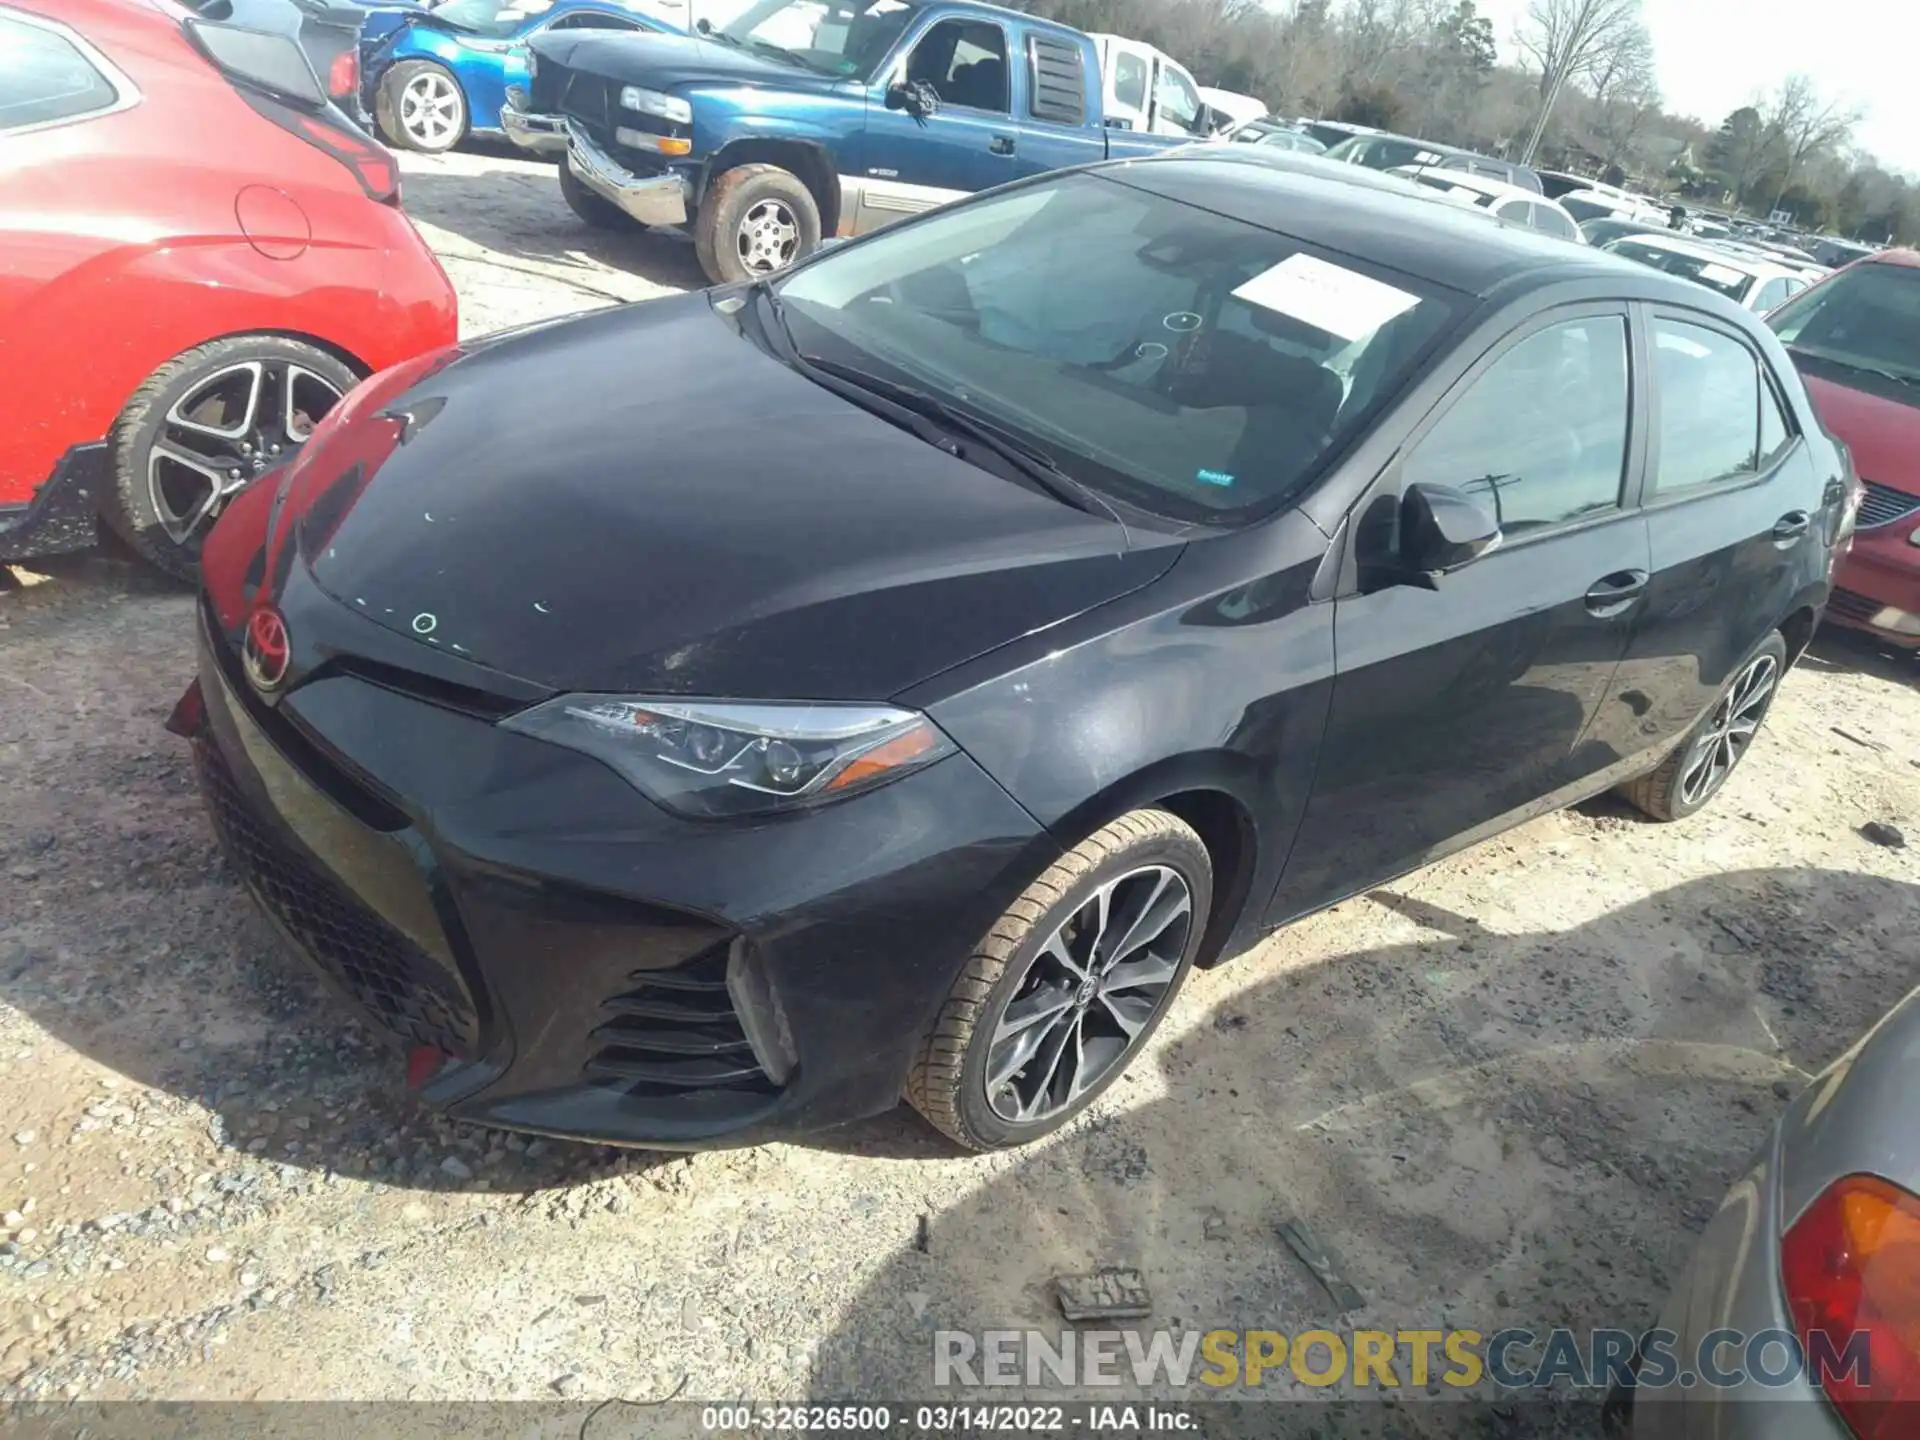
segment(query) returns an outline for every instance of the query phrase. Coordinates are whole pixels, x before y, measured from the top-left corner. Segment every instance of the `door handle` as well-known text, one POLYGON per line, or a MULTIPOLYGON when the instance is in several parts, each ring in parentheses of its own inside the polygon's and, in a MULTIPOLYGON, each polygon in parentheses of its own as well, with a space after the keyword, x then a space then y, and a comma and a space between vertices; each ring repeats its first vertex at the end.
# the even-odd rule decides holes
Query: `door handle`
POLYGON ((1588 613, 1598 618, 1609 618, 1627 610, 1644 590, 1649 582, 1649 574, 1641 570, 1623 570, 1604 577, 1594 583, 1585 594, 1584 601, 1588 613))
POLYGON ((990 138, 989 148, 990 153, 997 155, 1011 155, 1015 153, 1016 143, 1015 137, 1007 135, 996 135, 990 138))
POLYGON ((1771 532, 1773 540, 1783 548, 1807 534, 1811 524, 1811 517, 1807 511, 1796 510, 1783 515, 1776 523, 1771 532))

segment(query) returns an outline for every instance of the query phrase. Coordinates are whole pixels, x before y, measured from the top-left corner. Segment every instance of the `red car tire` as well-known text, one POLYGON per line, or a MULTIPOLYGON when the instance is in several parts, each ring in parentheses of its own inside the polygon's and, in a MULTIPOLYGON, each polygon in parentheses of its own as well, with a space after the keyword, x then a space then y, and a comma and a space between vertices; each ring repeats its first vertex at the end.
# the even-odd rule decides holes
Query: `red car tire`
POLYGON ((112 432, 112 489, 104 514, 111 527, 145 558, 171 575, 190 581, 196 576, 200 549, 207 532, 230 496, 289 457, 336 402, 359 381, 360 375, 334 355, 307 343, 273 335, 226 337, 191 349, 163 365, 133 394, 112 432))

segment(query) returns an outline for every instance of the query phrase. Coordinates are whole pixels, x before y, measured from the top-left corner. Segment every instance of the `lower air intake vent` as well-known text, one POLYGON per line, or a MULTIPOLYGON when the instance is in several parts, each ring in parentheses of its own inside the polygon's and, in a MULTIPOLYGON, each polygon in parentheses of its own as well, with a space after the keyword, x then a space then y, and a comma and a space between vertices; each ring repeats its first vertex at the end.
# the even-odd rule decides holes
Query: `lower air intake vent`
POLYGON ((1853 591, 1836 587, 1830 595, 1828 609, 1831 614, 1857 622, 1869 622, 1883 607, 1879 602, 1853 591))
POLYGON ((586 1064, 586 1073, 595 1080, 637 1096, 659 1096, 709 1090, 772 1094, 779 1088, 759 1062, 730 995, 727 982, 729 947, 722 943, 671 969, 635 971, 630 977, 631 988, 605 1001, 602 1009, 611 1017, 592 1033, 598 1048, 586 1064))
POLYGON ((1858 528, 1870 529, 1895 523, 1920 511, 1920 498, 1870 480, 1863 482, 1865 494, 1857 521, 1858 528))

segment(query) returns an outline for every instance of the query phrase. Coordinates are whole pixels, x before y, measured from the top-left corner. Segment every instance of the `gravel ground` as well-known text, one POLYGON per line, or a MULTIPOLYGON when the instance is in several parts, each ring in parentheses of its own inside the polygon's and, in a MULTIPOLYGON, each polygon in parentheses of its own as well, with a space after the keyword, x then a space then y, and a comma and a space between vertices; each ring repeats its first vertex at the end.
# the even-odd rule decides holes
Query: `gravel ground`
MULTIPOLYGON (((1297 1329, 1334 1320, 1330 1303, 1274 1233, 1290 1217, 1317 1230, 1366 1300, 1358 1325, 1646 1324, 1723 1191, 1794 1090, 1919 978, 1920 851, 1870 844, 1858 827, 1888 821, 1920 840, 1920 704, 1914 661, 1827 634, 1787 683, 1762 742, 1711 811, 1681 826, 1651 826, 1612 801, 1553 816, 1297 926, 1227 968, 1196 976, 1134 1075, 1067 1133, 1027 1154, 960 1158, 904 1111, 805 1141, 691 1158, 587 1149, 450 1125, 408 1105, 396 1066, 286 959, 217 856, 180 746, 159 725, 189 674, 191 599, 133 564, 104 555, 0 581, 0 1398, 777 1398, 929 1395, 931 1330, 1048 1323, 1050 1276, 1110 1264, 1138 1266, 1154 1294, 1154 1323, 1297 1329)), ((460 289, 470 332, 677 289, 698 280, 689 247, 673 240, 588 235, 563 208, 547 166, 466 154, 407 162, 407 201, 460 289)))

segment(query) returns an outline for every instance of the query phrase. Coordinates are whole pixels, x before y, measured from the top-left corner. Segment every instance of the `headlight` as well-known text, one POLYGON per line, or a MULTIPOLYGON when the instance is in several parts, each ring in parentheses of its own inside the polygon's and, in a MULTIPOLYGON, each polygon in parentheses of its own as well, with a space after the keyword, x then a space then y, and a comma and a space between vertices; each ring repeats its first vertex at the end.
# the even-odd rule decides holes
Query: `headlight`
POLYGON ((883 705, 767 702, 761 703, 588 695, 562 696, 499 722, 506 728, 580 751, 603 761, 665 807, 695 817, 722 817, 770 812, 833 800, 874 788, 952 753, 955 745, 922 714, 883 705))
POLYGON ((690 102, 681 97, 635 86, 625 86, 620 93, 620 104, 624 108, 655 116, 673 123, 691 124, 693 116, 690 102))

